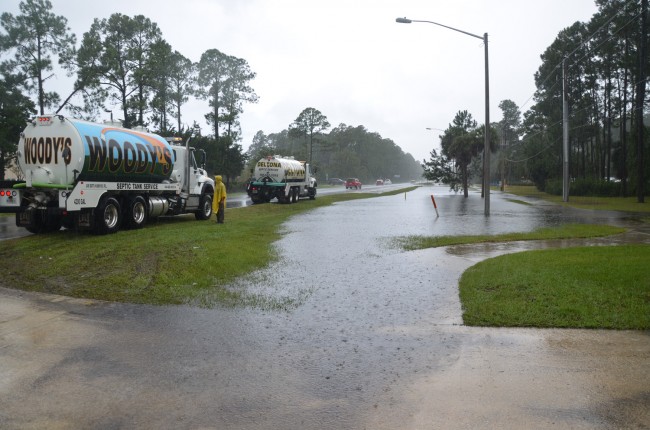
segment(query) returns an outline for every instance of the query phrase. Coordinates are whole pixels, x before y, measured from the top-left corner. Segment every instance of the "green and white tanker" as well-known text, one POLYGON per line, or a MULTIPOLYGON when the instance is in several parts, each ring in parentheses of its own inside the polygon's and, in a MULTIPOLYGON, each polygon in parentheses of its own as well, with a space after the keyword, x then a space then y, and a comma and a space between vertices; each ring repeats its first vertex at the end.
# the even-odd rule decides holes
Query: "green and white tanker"
POLYGON ((297 202, 299 198, 304 197, 315 199, 316 195, 317 182, 311 175, 309 163, 296 160, 292 157, 286 157, 275 155, 260 159, 256 164, 253 175, 247 186, 247 192, 253 203, 260 203, 269 202, 275 198, 281 203, 288 203, 297 202))

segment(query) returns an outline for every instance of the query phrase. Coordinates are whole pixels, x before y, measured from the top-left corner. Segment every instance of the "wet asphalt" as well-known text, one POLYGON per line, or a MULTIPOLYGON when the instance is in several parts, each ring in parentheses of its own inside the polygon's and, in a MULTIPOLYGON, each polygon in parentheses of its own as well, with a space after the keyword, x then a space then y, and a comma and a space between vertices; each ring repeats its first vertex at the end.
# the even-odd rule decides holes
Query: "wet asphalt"
MULTIPOLYGON (((645 225, 618 213, 570 210, 529 199, 491 193, 491 217, 483 216, 483 201, 475 191, 466 199, 441 187, 423 187, 405 194, 339 203, 298 216, 284 225, 285 236, 276 244, 280 261, 229 286, 287 305, 284 310, 201 308, 186 306, 162 307, 107 303, 0 289, 0 429, 128 429, 423 429, 530 428, 577 429, 650 428, 650 332, 637 331, 504 329, 464 327, 457 286, 462 271, 487 257, 534 248, 631 242, 650 243, 650 231, 645 225), (568 222, 592 222, 629 226, 630 232, 616 237, 587 241, 551 241, 452 247, 406 252, 391 247, 391 237, 413 234, 489 234, 559 225, 568 222), (434 194, 440 215, 436 216, 430 195, 434 194), (529 201, 529 206, 508 199, 529 201)), ((236 217, 236 208, 226 216, 236 217)))

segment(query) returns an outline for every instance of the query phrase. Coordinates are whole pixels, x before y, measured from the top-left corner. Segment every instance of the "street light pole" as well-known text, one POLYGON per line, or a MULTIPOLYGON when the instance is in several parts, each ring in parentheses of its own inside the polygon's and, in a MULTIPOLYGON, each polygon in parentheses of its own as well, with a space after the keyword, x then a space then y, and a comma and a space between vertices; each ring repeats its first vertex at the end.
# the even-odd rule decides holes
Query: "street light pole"
POLYGON ((413 20, 405 18, 397 18, 395 22, 409 24, 413 22, 420 22, 433 24, 483 40, 484 44, 485 60, 485 118, 483 172, 483 183, 485 204, 484 209, 484 215, 489 217, 490 211, 490 142, 489 129, 490 125, 489 116, 489 72, 488 49, 488 35, 486 32, 482 37, 477 35, 432 21, 422 20, 413 20))

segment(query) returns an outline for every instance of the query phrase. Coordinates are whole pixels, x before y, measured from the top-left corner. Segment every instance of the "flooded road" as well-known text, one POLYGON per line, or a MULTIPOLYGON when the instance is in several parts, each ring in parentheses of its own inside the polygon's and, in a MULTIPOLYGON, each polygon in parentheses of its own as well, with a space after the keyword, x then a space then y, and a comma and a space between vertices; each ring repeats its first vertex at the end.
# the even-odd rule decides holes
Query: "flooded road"
MULTIPOLYGON (((456 283, 464 270, 486 257, 551 245, 537 242, 445 248, 406 252, 391 248, 390 238, 410 234, 476 234, 521 231, 579 221, 618 224, 631 223, 612 213, 564 210, 537 202, 530 206, 506 200, 502 194, 492 193, 490 218, 483 217, 483 202, 475 192, 467 200, 442 188, 423 187, 407 194, 334 204, 297 217, 284 225, 285 235, 277 244, 280 261, 232 286, 286 304, 286 310, 138 306, 81 300, 0 289, 0 429, 34 428, 315 429, 401 429, 528 428, 597 429, 650 427, 650 333, 579 330, 495 329, 463 327, 456 283), (441 215, 437 218, 429 195, 434 194, 441 215)), ((632 224, 635 229, 626 235, 592 242, 650 241, 650 236, 643 225, 632 224)))
POLYGON ((10 239, 27 236, 31 234, 24 228, 20 228, 16 226, 15 215, 13 214, 2 214, 0 217, 0 241, 6 239, 10 239))

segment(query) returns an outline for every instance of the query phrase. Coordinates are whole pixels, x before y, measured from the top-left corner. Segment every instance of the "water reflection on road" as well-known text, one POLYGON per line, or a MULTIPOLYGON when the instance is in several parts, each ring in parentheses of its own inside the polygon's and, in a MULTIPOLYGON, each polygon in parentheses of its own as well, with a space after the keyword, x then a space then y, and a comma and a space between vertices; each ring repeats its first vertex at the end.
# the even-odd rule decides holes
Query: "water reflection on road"
POLYGON ((0 240, 17 238, 26 236, 31 234, 26 229, 17 227, 14 214, 3 214, 0 218, 0 240))

